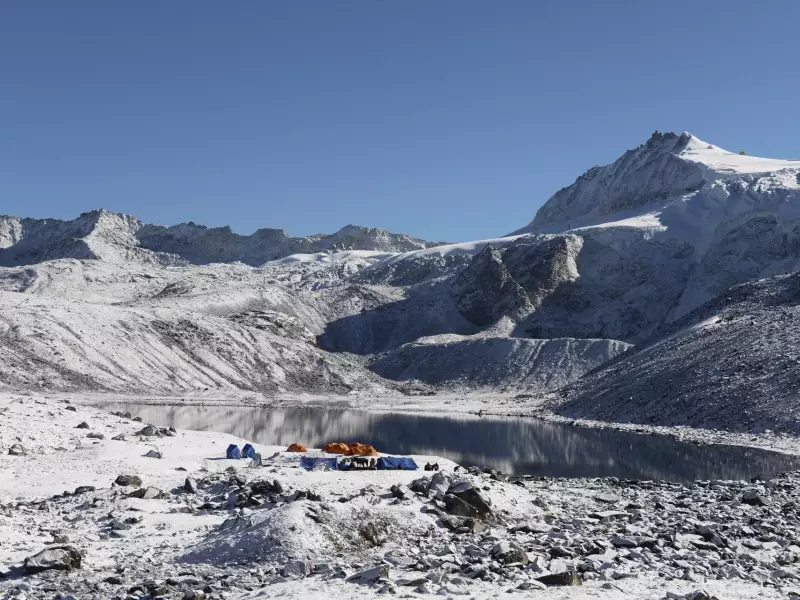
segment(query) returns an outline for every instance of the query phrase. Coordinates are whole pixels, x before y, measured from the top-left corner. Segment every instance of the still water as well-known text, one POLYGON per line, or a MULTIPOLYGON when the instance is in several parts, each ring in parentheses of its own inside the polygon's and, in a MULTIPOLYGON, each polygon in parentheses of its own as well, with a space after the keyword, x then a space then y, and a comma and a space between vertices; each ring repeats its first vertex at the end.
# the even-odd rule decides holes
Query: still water
POLYGON ((423 454, 443 456, 465 466, 480 465, 519 475, 539 475, 563 477, 589 477, 612 476, 624 478, 682 481, 705 479, 748 479, 757 474, 770 474, 800 468, 800 458, 766 451, 734 446, 702 446, 680 442, 669 437, 637 434, 606 429, 579 428, 522 418, 476 417, 467 415, 439 416, 369 412, 350 410, 310 408, 270 408, 102 404, 101 408, 111 411, 128 411, 157 426, 173 425, 177 428, 229 433, 258 444, 284 446, 294 442, 318 448, 331 441, 367 443, 388 454, 423 454))

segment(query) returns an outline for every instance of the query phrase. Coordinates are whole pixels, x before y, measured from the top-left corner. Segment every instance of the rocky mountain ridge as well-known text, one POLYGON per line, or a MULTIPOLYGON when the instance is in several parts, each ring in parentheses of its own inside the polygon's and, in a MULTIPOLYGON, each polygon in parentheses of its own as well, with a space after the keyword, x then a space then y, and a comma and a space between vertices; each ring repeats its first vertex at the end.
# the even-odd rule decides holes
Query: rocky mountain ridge
POLYGON ((133 216, 101 210, 84 213, 72 220, 22 218, 4 215, 0 217, 0 266, 15 266, 33 264, 48 260, 71 258, 105 260, 110 262, 133 261, 166 265, 241 262, 254 266, 295 254, 329 253, 350 250, 362 250, 394 253, 426 248, 435 244, 404 234, 395 234, 382 229, 348 225, 333 234, 321 234, 303 237, 289 237, 285 230, 264 228, 250 235, 235 234, 229 227, 210 228, 190 222, 168 227, 144 223, 133 216))

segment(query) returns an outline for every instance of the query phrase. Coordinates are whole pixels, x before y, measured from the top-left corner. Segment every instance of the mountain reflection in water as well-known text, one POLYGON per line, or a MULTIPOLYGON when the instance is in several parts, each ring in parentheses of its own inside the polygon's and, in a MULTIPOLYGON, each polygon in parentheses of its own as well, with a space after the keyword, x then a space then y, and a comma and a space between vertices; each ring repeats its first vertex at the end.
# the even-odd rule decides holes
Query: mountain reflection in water
POLYGON ((470 415, 444 416, 368 412, 351 410, 311 408, 261 408, 218 406, 174 406, 102 404, 101 408, 111 411, 128 411, 149 423, 183 429, 229 433, 258 444, 283 446, 295 442, 318 448, 331 441, 368 443, 385 452, 395 454, 425 454, 443 456, 465 466, 480 465, 515 474, 540 475, 560 477, 599 477, 610 476, 650 480, 694 481, 700 479, 748 479, 757 474, 770 474, 800 468, 800 458, 762 450, 733 446, 703 446, 681 442, 665 436, 645 435, 608 429, 579 428, 522 418, 475 417, 470 415))

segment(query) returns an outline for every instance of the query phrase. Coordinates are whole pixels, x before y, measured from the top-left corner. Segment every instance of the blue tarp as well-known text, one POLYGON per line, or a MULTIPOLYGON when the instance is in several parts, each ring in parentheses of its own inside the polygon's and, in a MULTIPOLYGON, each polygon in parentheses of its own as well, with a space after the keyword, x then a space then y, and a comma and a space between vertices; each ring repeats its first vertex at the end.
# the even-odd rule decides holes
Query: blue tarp
POLYGON ((377 458, 377 469, 382 470, 417 470, 418 467, 414 460, 408 457, 399 457, 388 456, 384 457, 377 458))
POLYGON ((312 470, 323 465, 327 465, 332 470, 337 470, 337 459, 335 458, 314 457, 302 456, 301 459, 301 467, 308 470, 312 470))
POLYGON ((226 453, 226 457, 229 459, 241 459, 241 453, 239 448, 236 444, 232 444, 228 446, 226 453))
POLYGON ((255 448, 251 444, 247 443, 242 449, 241 454, 242 458, 254 458, 256 453, 255 448))

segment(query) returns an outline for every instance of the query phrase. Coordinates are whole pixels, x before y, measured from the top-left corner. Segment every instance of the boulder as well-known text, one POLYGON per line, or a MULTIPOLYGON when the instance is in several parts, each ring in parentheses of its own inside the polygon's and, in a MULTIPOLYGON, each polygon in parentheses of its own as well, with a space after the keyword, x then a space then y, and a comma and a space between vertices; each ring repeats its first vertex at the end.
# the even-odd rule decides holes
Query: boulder
POLYGON ((165 496, 164 492, 158 488, 151 486, 146 487, 138 489, 128 495, 128 497, 134 498, 145 499, 157 499, 161 498, 165 496))
POLYGON ((499 542, 492 548, 491 553, 492 557, 506 564, 519 563, 524 565, 529 562, 527 552, 522 548, 516 544, 506 541, 499 542))
POLYGON ((443 499, 448 490, 451 486, 453 482, 453 475, 450 474, 443 471, 439 471, 433 475, 429 482, 427 490, 427 495, 439 500, 443 499))
POLYGON ((20 443, 15 443, 8 449, 8 454, 14 456, 23 456, 27 455, 27 451, 20 443))
POLYGON ((293 560, 284 565, 281 572, 282 576, 288 578, 304 578, 311 573, 311 567, 309 563, 301 560, 293 560))
POLYGON ((479 518, 480 514, 476 508, 460 498, 451 494, 448 494, 444 497, 445 509, 449 514, 464 517, 479 518))
POLYGON ((346 578, 346 582, 356 583, 366 585, 371 585, 380 579, 389 578, 390 566, 386 564, 383 564, 354 574, 346 578))
POLYGON ((742 503, 755 506, 765 506, 769 504, 769 502, 765 497, 760 494, 758 490, 754 489, 750 489, 744 491, 741 498, 742 503))
POLYGON ((142 486, 142 480, 139 476, 135 475, 119 475, 114 482, 116 485, 123 486, 139 487, 142 486))
MULTIPOLYGON (((470 482, 463 480, 452 484, 447 490, 447 494, 454 496, 465 502, 474 508, 478 516, 484 517, 491 514, 491 506, 490 501, 483 496, 470 482)), ((471 514, 463 516, 477 516, 471 514)))
POLYGON ((147 425, 136 433, 136 435, 152 437, 157 435, 159 431, 155 426, 151 425, 147 425))
POLYGON ((47 549, 25 559, 23 568, 26 574, 33 574, 48 570, 55 570, 70 571, 81 567, 81 556, 78 550, 71 546, 60 546, 47 549))
POLYGON ((580 576, 576 571, 571 570, 567 570, 560 573, 550 574, 536 578, 537 581, 546 585, 547 586, 575 586, 582 585, 582 580, 580 576))
POLYGON ((197 493, 198 487, 197 481, 191 477, 187 477, 184 484, 184 488, 186 492, 194 494, 197 493))

